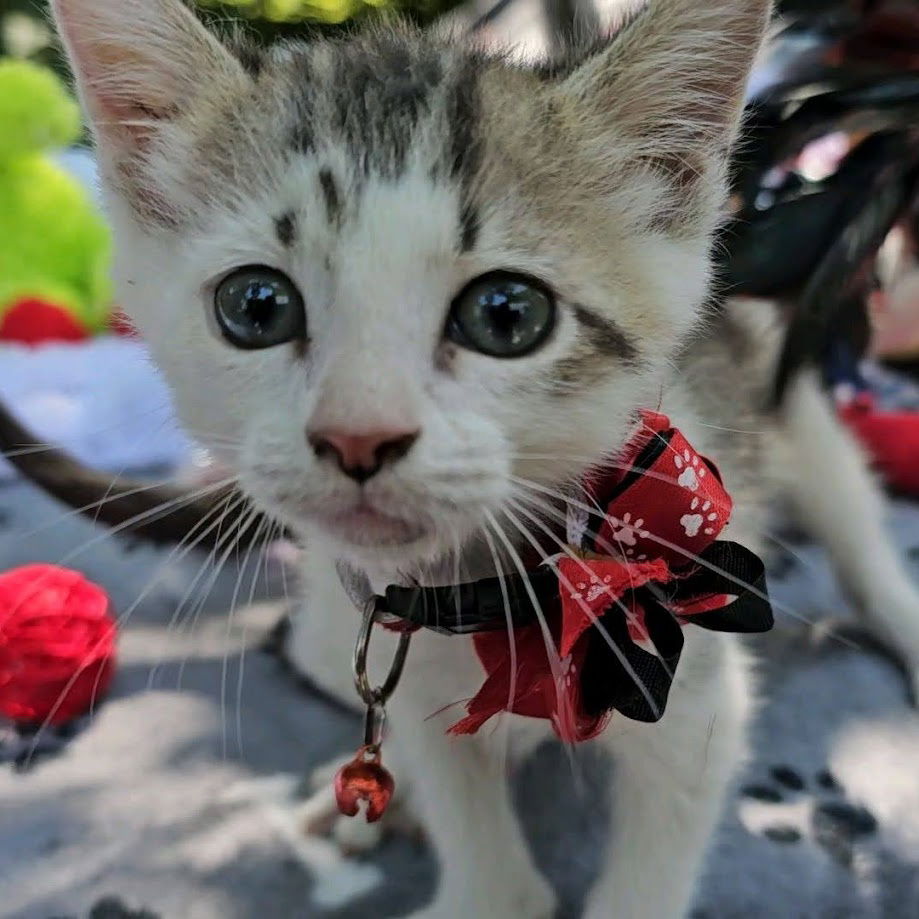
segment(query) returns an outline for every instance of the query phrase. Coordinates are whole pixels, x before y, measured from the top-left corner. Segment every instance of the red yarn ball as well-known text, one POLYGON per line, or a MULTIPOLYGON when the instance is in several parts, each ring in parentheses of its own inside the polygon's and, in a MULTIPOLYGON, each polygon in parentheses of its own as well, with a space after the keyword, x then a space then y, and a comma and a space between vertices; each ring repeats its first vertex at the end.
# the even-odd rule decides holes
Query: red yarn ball
POLYGON ((28 724, 45 722, 60 725, 88 712, 109 687, 114 672, 116 627, 106 593, 77 572, 50 565, 37 564, 19 568, 0 575, 0 715, 14 722, 28 724))

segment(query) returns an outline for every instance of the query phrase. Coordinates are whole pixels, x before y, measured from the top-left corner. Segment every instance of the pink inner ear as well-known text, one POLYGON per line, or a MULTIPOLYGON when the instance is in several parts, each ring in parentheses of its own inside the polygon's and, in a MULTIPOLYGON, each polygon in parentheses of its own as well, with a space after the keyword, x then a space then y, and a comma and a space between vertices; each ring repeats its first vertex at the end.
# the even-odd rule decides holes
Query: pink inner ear
POLYGON ((150 107, 144 102, 120 97, 116 94, 109 95, 103 90, 98 92, 88 85, 86 94, 89 107, 98 132, 106 137, 110 142, 136 150, 142 150, 147 146, 154 132, 156 122, 163 120, 166 116, 165 111, 158 111, 150 107))
POLYGON ((69 46, 75 71, 87 107, 98 130, 111 141, 125 144, 135 149, 144 145, 151 135, 154 122, 167 118, 171 112, 169 87, 164 86, 165 71, 152 69, 142 52, 134 51, 110 38, 99 38, 97 25, 90 17, 80 22, 71 2, 57 0, 54 6, 60 31, 69 46))

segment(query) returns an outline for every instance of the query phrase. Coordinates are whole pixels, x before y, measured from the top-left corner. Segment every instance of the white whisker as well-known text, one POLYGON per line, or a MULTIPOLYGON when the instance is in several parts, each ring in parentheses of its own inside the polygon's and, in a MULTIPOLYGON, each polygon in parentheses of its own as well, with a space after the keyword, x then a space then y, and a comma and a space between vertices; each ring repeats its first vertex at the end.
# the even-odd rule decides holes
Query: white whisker
MULTIPOLYGON (((516 696, 518 671, 518 659, 516 643, 516 635, 505 577, 494 540, 487 528, 483 528, 482 533, 494 563, 496 576, 499 582, 506 623, 509 657, 510 677, 509 684, 507 709, 509 713, 512 709, 514 700, 516 696)), ((505 767, 509 756, 511 726, 509 719, 504 719, 506 724, 503 759, 505 767)))
MULTIPOLYGON (((601 635, 608 646, 616 656, 623 668, 642 694, 656 716, 660 715, 659 707, 644 682, 637 674, 620 648, 616 645, 605 626, 585 602, 581 599, 575 599, 578 605, 601 635)), ((504 514, 522 534, 537 550, 541 548, 539 544, 519 521, 511 511, 505 509, 504 514)), ((556 564, 547 561, 562 585, 574 597, 579 591, 562 573, 556 564)), ((588 576, 592 574, 588 566, 573 553, 561 540, 556 540, 567 556, 579 563, 588 576)), ((615 603, 623 610, 630 621, 636 621, 634 616, 618 598, 615 603)))
MULTIPOLYGON (((759 599, 769 602, 773 608, 807 625, 815 624, 805 616, 781 603, 737 576, 678 545, 648 531, 648 539, 669 550, 674 552, 733 583, 759 599)), ((627 526, 624 522, 599 507, 596 503, 592 505, 569 498, 571 504, 594 515, 605 516, 618 525, 627 526)), ((549 488, 512 475, 514 484, 554 498, 558 496, 549 488)), ((601 539, 595 531, 588 530, 589 535, 606 551, 617 551, 609 543, 601 539)), ((842 636, 834 635, 835 640, 849 647, 857 647, 854 643, 842 636)), ((546 511, 564 523, 564 516, 545 508, 546 511)))
MULTIPOLYGON (((233 544, 237 552, 237 575, 226 619, 224 638, 225 645, 221 668, 220 697, 223 752, 224 760, 228 754, 227 728, 226 721, 226 689, 228 678, 228 661, 233 619, 236 613, 241 586, 257 540, 253 539, 249 544, 241 563, 238 558, 239 538, 242 531, 243 517, 238 522, 233 544)), ((248 523, 252 522, 257 512, 254 508, 248 516, 248 523)), ((264 526, 264 521, 260 521, 257 535, 260 534, 264 526)), ((241 735, 237 733, 237 743, 241 748, 241 735)), ((244 652, 244 645, 240 650, 240 660, 244 652)))
MULTIPOLYGON (((260 572, 265 576, 267 584, 267 564, 268 550, 275 524, 264 518, 259 524, 258 529, 252 542, 253 545, 258 545, 261 539, 260 552, 260 558, 252 577, 247 602, 249 609, 253 605, 260 572)), ((241 647, 236 690, 236 719, 237 751, 240 757, 244 757, 242 713, 242 697, 246 655, 247 651, 248 626, 244 621, 241 639, 241 647)))
MULTIPOLYGON (((195 543, 199 543, 203 538, 217 530, 219 535, 214 539, 214 544, 200 564, 196 573, 180 598, 166 627, 167 634, 180 626, 180 620, 185 605, 194 594, 196 588, 202 576, 212 562, 214 557, 223 543, 225 536, 219 532, 228 514, 233 513, 243 500, 242 496, 234 496, 230 492, 221 506, 213 508, 209 516, 216 514, 216 518, 211 521, 206 530, 195 543)), ((159 665, 152 667, 148 679, 147 690, 152 687, 159 665)), ((188 546, 172 561, 178 561, 188 555, 193 546, 188 546)), ((172 552, 166 562, 173 558, 172 552)))
POLYGON ((523 561, 513 543, 492 513, 486 510, 485 515, 488 523, 494 533, 504 546, 515 568, 523 580, 523 585, 534 610, 542 635, 548 661, 555 686, 557 702, 561 706, 561 690, 563 675, 558 650, 541 608, 539 600, 535 592, 523 561))
MULTIPOLYGON (((41 737, 50 725, 54 717, 78 678, 81 674, 83 666, 90 660, 100 647, 101 640, 88 650, 73 675, 61 691, 55 703, 36 731, 26 757, 27 763, 34 754, 41 737)), ((122 628, 128 621, 133 613, 155 584, 156 580, 154 575, 139 596, 126 610, 116 616, 115 621, 116 630, 122 628)), ((182 546, 181 541, 171 552, 164 565, 182 546)), ((95 696, 89 713, 92 714, 95 706, 95 696)), ((190 551, 190 547, 186 547, 186 551, 190 551)), ((205 533, 198 538, 204 538, 205 533)), ((59 561, 58 565, 65 563, 59 561)), ((98 681, 95 688, 98 689, 98 681)))
MULTIPOLYGON (((205 586, 200 590, 198 598, 186 617, 184 623, 180 626, 188 634, 195 628, 206 603, 229 558, 237 548, 237 532, 230 529, 218 536, 217 543, 194 580, 193 585, 198 582, 202 574, 210 568, 210 574, 205 586), (223 554, 216 560, 216 554, 225 546, 223 554)), ((180 665, 177 677, 177 690, 181 688, 185 667, 188 659, 186 655, 180 665)), ((228 508, 221 517, 221 526, 232 511, 228 508)))

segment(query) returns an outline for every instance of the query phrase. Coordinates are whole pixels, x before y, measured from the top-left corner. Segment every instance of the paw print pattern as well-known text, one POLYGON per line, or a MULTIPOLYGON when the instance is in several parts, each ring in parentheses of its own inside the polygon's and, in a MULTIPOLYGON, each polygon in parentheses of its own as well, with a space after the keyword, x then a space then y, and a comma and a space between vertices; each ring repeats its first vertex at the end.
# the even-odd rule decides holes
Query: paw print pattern
POLYGON ((117 896, 108 896, 99 900, 91 909, 89 915, 95 919, 133 919, 160 919, 160 915, 145 908, 134 909, 117 896))
POLYGON ((597 575, 591 575, 589 581, 579 581, 574 584, 576 590, 570 593, 571 599, 578 600, 584 600, 588 603, 592 603, 603 594, 609 592, 609 585, 612 579, 610 575, 605 576, 602 580, 597 575))
POLYGON ((674 463, 678 472, 677 484, 693 492, 697 491, 707 472, 705 465, 700 461, 700 457, 685 448, 681 453, 675 454, 674 463))
POLYGON ((680 522, 686 535, 691 538, 697 536, 700 531, 709 536, 715 533, 714 527, 708 524, 713 524, 718 518, 718 513, 711 511, 712 503, 707 500, 703 502, 698 497, 694 497, 690 506, 690 512, 681 517, 680 522))
MULTIPOLYGON (((635 558, 637 539, 648 539, 649 531, 643 529, 644 521, 641 517, 633 520, 631 513, 626 512, 621 520, 609 519, 613 527, 612 539, 626 556, 630 558, 635 558)), ((637 555, 637 560, 642 561, 648 558, 646 554, 637 555)))
POLYGON ((570 689, 577 674, 577 667, 574 663, 570 655, 560 661, 560 680, 565 689, 570 689))
POLYGON ((808 840, 819 847, 832 859, 847 868, 851 866, 855 847, 874 836, 878 827, 876 818, 865 807, 848 801, 844 790, 829 771, 823 770, 808 781, 790 766, 778 765, 771 768, 768 781, 749 785, 742 788, 738 815, 748 830, 778 844, 789 845, 808 840))

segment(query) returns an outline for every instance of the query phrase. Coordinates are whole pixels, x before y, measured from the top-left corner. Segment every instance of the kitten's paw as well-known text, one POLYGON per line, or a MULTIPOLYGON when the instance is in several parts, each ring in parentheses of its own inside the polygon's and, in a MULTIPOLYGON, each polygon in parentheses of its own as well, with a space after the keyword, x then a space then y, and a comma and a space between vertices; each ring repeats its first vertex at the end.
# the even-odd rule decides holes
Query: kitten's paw
POLYGON ((374 823, 369 823, 360 815, 352 818, 344 816, 339 812, 333 786, 335 775, 353 757, 344 757, 317 768, 308 781, 313 794, 298 808, 298 821, 306 835, 327 837, 333 840, 344 855, 355 855, 369 852, 376 848, 385 837, 394 833, 409 836, 419 841, 424 837, 423 829, 408 808, 405 795, 399 793, 398 787, 388 809, 381 819, 374 823))

